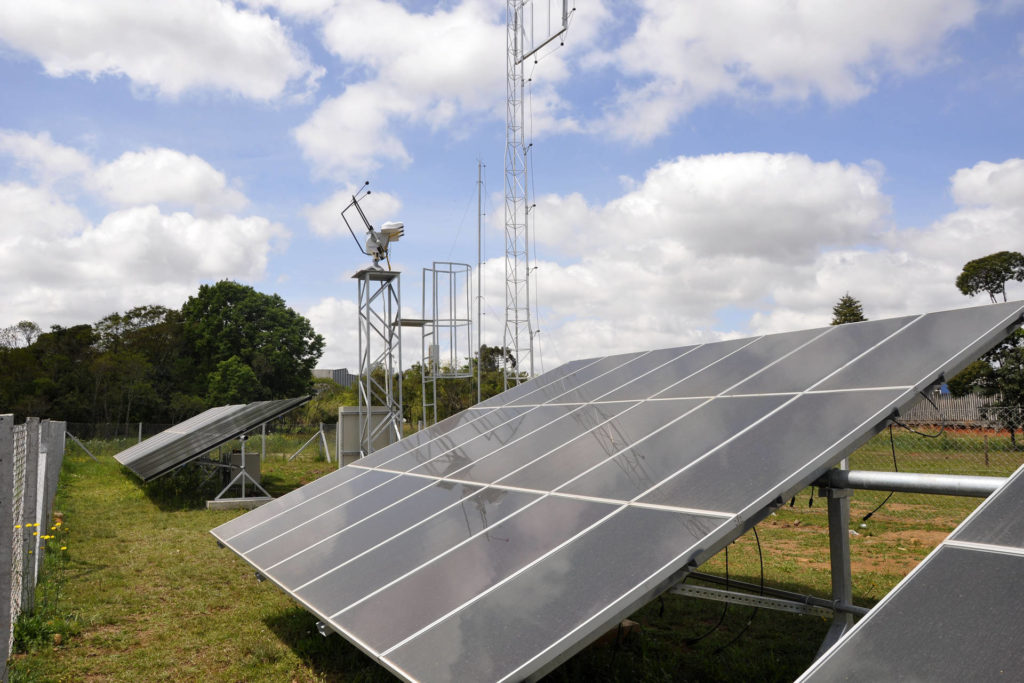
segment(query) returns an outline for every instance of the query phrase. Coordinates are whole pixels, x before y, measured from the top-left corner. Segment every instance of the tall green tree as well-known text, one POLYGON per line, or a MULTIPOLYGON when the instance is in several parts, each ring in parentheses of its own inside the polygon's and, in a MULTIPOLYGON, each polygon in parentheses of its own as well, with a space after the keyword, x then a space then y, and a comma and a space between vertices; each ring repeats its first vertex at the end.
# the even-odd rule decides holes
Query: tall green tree
POLYGON ((960 292, 967 296, 973 296, 982 292, 987 292, 992 303, 997 303, 997 295, 1001 295, 1004 302, 1007 301, 1005 287, 1007 282, 1012 281, 1024 282, 1024 254, 1012 251, 1002 251, 969 261, 964 266, 955 283, 960 292))
POLYGON ((868 320, 863 313, 862 303, 847 292, 838 301, 832 308, 833 317, 830 325, 838 325, 855 322, 860 322, 868 320))
MULTIPOLYGON (((298 396, 310 390, 312 379, 312 370, 323 351, 324 341, 322 336, 316 333, 307 319, 287 306, 280 296, 260 293, 251 287, 225 280, 212 285, 202 285, 195 296, 189 298, 182 308, 184 332, 191 356, 201 377, 208 378, 220 362, 236 357, 251 368, 259 382, 261 398, 266 399, 298 396)), ((194 393, 206 393, 206 387, 194 387, 194 393)))
POLYGON ((253 370, 235 355, 228 359, 218 363, 216 369, 209 374, 208 383, 207 403, 214 406, 247 403, 258 399, 262 389, 258 380, 253 370))

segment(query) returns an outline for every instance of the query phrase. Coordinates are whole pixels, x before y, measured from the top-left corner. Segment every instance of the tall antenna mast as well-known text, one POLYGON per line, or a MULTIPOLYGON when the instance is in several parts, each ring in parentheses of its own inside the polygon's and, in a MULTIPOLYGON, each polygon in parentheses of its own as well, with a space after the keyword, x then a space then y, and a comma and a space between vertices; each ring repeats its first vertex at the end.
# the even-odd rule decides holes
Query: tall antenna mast
POLYGON ((528 149, 524 100, 525 90, 524 60, 566 32, 568 23, 568 0, 557 2, 547 1, 547 10, 535 10, 533 0, 507 0, 507 90, 506 113, 505 193, 506 308, 504 338, 504 389, 516 385, 534 375, 533 332, 530 316, 529 216, 527 155, 528 149), (560 16, 552 15, 552 5, 560 5, 560 16))

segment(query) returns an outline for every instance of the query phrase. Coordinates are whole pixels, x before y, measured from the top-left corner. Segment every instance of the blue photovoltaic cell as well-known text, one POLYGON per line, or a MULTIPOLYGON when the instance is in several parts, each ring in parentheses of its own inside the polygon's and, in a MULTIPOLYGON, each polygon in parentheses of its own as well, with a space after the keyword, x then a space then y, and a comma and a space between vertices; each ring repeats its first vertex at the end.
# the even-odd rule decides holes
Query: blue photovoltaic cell
MULTIPOLYGON (((600 358, 566 364, 213 530, 215 537, 331 627, 397 675, 408 680, 517 680, 540 676, 704 561, 882 428, 893 413, 915 403, 923 389, 958 370, 1003 339, 1020 322, 1024 304, 1011 303, 600 358)), ((970 533, 994 543, 1020 537, 1022 525, 1014 521, 970 533)))

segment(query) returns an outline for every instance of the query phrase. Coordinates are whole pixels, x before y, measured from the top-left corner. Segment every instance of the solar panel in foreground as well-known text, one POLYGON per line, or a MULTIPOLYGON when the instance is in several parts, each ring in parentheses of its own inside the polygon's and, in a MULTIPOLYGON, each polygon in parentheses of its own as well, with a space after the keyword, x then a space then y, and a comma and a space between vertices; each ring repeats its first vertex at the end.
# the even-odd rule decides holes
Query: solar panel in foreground
POLYGON ((920 390, 955 372, 1003 339, 1020 321, 1024 304, 1010 303, 573 362, 425 430, 214 529, 212 534, 335 630, 398 675, 411 680, 515 680, 542 675, 685 575, 882 428, 893 411, 913 404, 920 390))
POLYGON ((117 454, 114 458, 146 482, 154 479, 269 420, 284 414, 309 400, 310 396, 296 398, 257 402, 212 408, 139 443, 117 454))
POLYGON ((1024 593, 1018 587, 1024 572, 1024 468, 1020 468, 1007 483, 991 496, 862 620, 802 676, 801 681, 873 681, 888 680, 961 681, 1024 680, 1024 629, 1020 628, 1024 607, 1024 593))

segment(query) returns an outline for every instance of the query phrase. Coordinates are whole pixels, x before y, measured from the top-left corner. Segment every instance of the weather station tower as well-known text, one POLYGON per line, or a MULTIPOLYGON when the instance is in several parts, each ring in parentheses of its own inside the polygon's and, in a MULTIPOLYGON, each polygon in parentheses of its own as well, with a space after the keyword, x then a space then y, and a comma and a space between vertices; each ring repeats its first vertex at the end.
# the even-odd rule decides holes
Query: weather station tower
POLYGON ((505 265, 506 293, 504 345, 508 352, 504 369, 504 389, 514 386, 534 375, 534 332, 530 314, 529 214, 531 208, 528 189, 528 154, 532 145, 528 140, 525 98, 526 88, 525 61, 543 48, 566 33, 570 14, 567 0, 507 0, 507 54, 506 145, 504 168, 505 214, 505 265))

